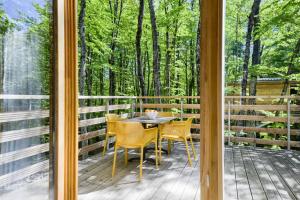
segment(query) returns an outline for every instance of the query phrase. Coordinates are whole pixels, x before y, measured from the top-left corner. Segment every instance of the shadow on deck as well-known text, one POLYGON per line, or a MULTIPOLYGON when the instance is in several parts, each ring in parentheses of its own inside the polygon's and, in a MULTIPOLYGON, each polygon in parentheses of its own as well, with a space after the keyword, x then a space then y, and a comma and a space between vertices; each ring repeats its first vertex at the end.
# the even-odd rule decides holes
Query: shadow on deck
MULTIPOLYGON (((143 170, 143 178, 142 182, 138 182, 139 162, 137 161, 129 162, 128 168, 124 166, 124 156, 122 150, 118 154, 116 176, 111 179, 111 173, 113 153, 111 149, 103 158, 99 153, 79 162, 79 200, 145 200, 156 199, 189 200, 200 199, 199 170, 199 158, 193 161, 192 168, 188 165, 186 153, 184 147, 181 143, 176 143, 171 155, 170 156, 164 155, 158 171, 153 164, 145 162, 143 170)), ((296 151, 273 151, 259 148, 241 147, 225 147, 224 192, 224 199, 229 200, 246 200, 250 199, 255 200, 267 199, 271 200, 290 199, 300 199, 300 153, 296 151)), ((0 194, 0 199, 22 199, 39 200, 48 199, 46 195, 48 182, 45 180, 40 180, 25 185, 9 192, 0 194)), ((129 153, 129 157, 138 156, 133 153, 129 153)), ((199 155, 199 144, 195 144, 198 153, 199 155)), ((147 156, 154 156, 150 154, 147 156)))

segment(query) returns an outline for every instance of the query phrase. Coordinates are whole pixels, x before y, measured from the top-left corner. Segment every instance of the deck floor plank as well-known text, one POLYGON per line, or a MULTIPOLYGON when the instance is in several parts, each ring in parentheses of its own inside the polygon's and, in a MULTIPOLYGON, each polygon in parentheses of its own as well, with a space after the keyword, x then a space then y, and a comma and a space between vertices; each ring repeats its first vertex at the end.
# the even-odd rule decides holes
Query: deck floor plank
MULTIPOLYGON (((200 159, 193 160, 193 167, 188 165, 184 144, 180 143, 175 143, 175 147, 169 156, 163 154, 163 158, 158 170, 152 163, 144 162, 143 167, 143 178, 141 182, 139 180, 139 161, 129 162, 129 166, 125 167, 124 162, 124 154, 122 150, 119 151, 117 163, 116 174, 114 178, 111 177, 113 153, 113 149, 110 149, 104 157, 98 154, 79 161, 79 187, 78 200, 85 200, 172 200, 200 200, 200 159)), ((250 199, 257 200, 300 200, 300 151, 272 150, 257 148, 252 148, 240 146, 226 147, 224 154, 224 200, 245 200, 250 199)), ((36 181, 25 184, 20 187, 11 187, 4 190, 0 187, 0 199, 19 199, 20 194, 31 199, 45 199, 45 194, 35 191, 37 183, 36 181)), ((39 180, 38 184, 40 191, 47 191, 48 185, 47 180, 39 180)), ((137 156, 136 151, 130 151, 129 157, 137 156)), ((199 143, 196 143, 197 152, 199 153, 199 143)), ((149 153, 148 156, 154 157, 153 153, 149 153)))
POLYGON ((224 199, 238 200, 237 192, 237 188, 236 177, 235 168, 234 164, 233 151, 231 147, 229 147, 225 149, 224 158, 226 162, 224 162, 224 184, 225 188, 224 199))
POLYGON ((251 159, 252 159, 254 166, 257 172, 263 188, 265 192, 268 199, 273 200, 281 200, 281 198, 279 192, 278 193, 277 189, 272 181, 272 180, 259 157, 258 153, 255 151, 249 151, 251 159))
POLYGON ((253 200, 252 195, 248 179, 245 167, 242 156, 242 150, 238 147, 234 147, 236 148, 233 148, 235 171, 236 175, 237 189, 238 199, 243 200, 253 200))
POLYGON ((242 156, 245 168, 246 173, 250 188, 253 199, 258 200, 267 200, 267 197, 263 188, 261 181, 257 172, 255 168, 252 160, 249 154, 249 151, 252 151, 252 149, 246 149, 246 148, 242 151, 242 156))
POLYGON ((282 199, 287 200, 295 199, 295 198, 292 192, 287 185, 281 175, 273 165, 272 161, 270 160, 270 156, 266 156, 263 152, 263 150, 257 150, 258 153, 259 151, 259 156, 261 160, 264 165, 266 170, 280 195, 282 199))

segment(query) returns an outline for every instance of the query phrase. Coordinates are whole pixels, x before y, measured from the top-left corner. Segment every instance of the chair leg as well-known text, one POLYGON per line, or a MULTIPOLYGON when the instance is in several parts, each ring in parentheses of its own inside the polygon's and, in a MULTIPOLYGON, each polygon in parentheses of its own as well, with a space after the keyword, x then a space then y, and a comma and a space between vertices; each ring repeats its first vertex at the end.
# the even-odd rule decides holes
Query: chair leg
POLYGON ((171 140, 168 139, 168 155, 172 154, 171 153, 171 140))
POLYGON ((142 146, 141 149, 140 162, 140 173, 139 180, 141 181, 142 177, 143 163, 143 158, 144 160, 143 155, 144 151, 143 153, 144 150, 142 146))
POLYGON ((104 143, 102 156, 104 156, 106 151, 108 139, 109 137, 107 132, 106 135, 104 143))
POLYGON ((160 136, 159 141, 159 160, 161 163, 162 157, 162 139, 160 136))
POLYGON ((188 145, 187 140, 188 139, 184 138, 186 149, 188 157, 189 165, 192 166, 192 162, 190 156, 188 145))
POLYGON ((193 142, 192 137, 190 137, 190 140, 191 144, 194 157, 195 161, 196 159, 196 154, 193 142))
POLYGON ((129 149, 125 148, 125 154, 124 152, 125 156, 125 165, 127 168, 128 164, 128 150, 129 149))
POLYGON ((158 154, 157 149, 158 151, 157 143, 157 139, 155 142, 155 159, 156 165, 156 169, 158 169, 158 154))
POLYGON ((113 166, 112 173, 112 177, 114 177, 115 173, 116 164, 117 154, 117 150, 118 148, 115 144, 114 155, 113 166))

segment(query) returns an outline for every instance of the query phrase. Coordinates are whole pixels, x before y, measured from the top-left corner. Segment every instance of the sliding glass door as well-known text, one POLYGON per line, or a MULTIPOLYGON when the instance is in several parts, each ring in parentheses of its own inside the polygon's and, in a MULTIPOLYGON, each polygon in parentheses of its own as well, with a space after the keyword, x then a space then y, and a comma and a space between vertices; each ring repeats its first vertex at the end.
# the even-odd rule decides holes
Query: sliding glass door
POLYGON ((49 199, 49 188, 50 184, 49 175, 50 167, 49 157, 50 141, 51 135, 49 135, 50 129, 49 119, 51 78, 53 61, 52 60, 53 55, 52 48, 52 34, 53 30, 52 25, 52 0, 0 0, 0 199, 4 200, 17 199, 36 199, 38 200, 49 199))

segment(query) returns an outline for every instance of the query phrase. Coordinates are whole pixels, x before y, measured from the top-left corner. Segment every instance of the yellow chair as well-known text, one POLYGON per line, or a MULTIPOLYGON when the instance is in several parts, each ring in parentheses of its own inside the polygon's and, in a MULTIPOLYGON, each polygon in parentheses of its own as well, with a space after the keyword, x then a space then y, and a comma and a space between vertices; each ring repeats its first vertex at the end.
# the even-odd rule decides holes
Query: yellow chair
POLYGON ((104 143, 103 152, 103 156, 104 156, 106 151, 107 145, 109 138, 109 137, 113 137, 116 136, 116 122, 122 120, 121 117, 116 114, 106 114, 105 116, 107 125, 106 134, 104 143))
POLYGON ((174 117, 174 114, 171 112, 158 112, 158 117, 174 117))
MULTIPOLYGON (((158 112, 158 117, 174 117, 174 113, 170 112, 158 112)), ((171 147, 172 145, 171 140, 168 140, 168 155, 170 155, 171 151, 171 147)))
POLYGON ((194 147, 190 130, 191 128, 193 118, 189 118, 185 121, 174 121, 170 123, 161 125, 160 128, 159 146, 160 150, 160 161, 161 159, 162 139, 165 139, 175 141, 183 141, 185 144, 188 157, 189 164, 191 167, 192 163, 190 156, 188 143, 188 139, 190 140, 194 157, 194 159, 196 159, 196 155, 194 147))
POLYGON ((116 139, 113 164, 112 173, 112 177, 114 177, 116 165, 117 154, 117 150, 120 148, 124 148, 125 150, 125 164, 127 167, 128 161, 128 153, 127 149, 140 149, 140 181, 142 178, 142 174, 144 147, 153 142, 155 145, 155 150, 156 168, 158 168, 158 160, 157 145, 157 141, 158 129, 156 128, 144 129, 140 122, 122 122, 120 121, 116 123, 117 129, 116 135, 116 139))

